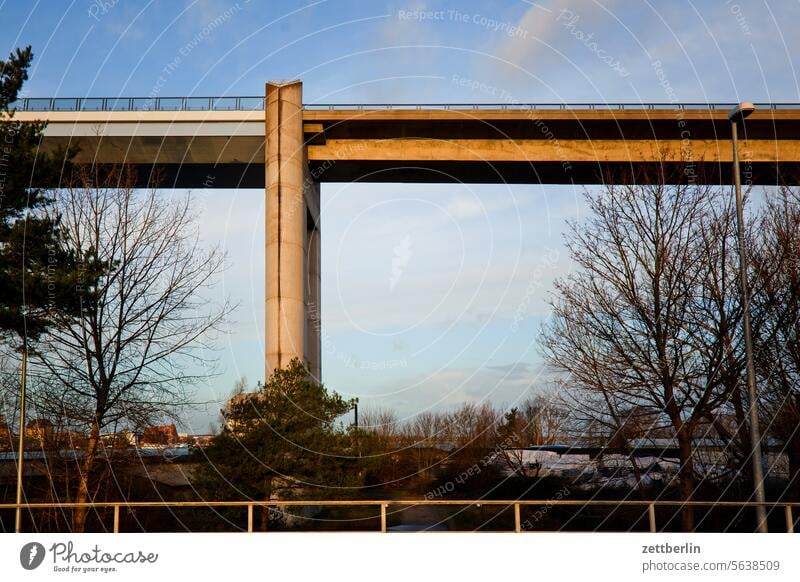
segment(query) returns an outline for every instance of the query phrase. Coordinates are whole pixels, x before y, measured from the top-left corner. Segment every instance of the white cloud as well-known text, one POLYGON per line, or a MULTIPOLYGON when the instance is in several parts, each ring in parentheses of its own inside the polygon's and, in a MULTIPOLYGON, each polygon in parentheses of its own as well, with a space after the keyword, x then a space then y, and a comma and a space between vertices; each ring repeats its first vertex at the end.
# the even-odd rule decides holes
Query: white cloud
POLYGON ((541 364, 530 364, 523 361, 499 365, 485 365, 481 367, 448 367, 412 374, 404 378, 385 379, 381 391, 374 391, 367 388, 359 394, 360 401, 371 408, 394 408, 402 420, 427 410, 451 410, 462 403, 478 403, 486 401, 497 407, 507 408, 518 404, 538 391, 550 381, 550 375, 541 364))

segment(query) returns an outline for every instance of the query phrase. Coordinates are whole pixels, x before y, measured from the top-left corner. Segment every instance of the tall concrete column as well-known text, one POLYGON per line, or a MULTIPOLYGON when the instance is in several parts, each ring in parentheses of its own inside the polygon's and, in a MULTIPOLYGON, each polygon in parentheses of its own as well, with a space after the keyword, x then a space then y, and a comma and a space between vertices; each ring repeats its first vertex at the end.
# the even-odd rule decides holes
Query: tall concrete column
POLYGON ((320 248, 319 218, 320 188, 309 171, 302 119, 302 83, 298 81, 266 84, 266 326, 266 377, 275 369, 286 366, 295 356, 306 364, 314 377, 319 380, 321 373, 320 248))
MULTIPOLYGON (((321 307, 320 303, 321 279, 320 233, 318 220, 313 220, 309 215, 307 267, 307 310, 306 347, 310 371, 315 378, 321 379, 321 307)), ((316 195, 319 198, 319 189, 317 184, 316 195)))
POLYGON ((307 237, 307 209, 304 194, 304 183, 307 167, 303 135, 302 110, 302 84, 298 82, 266 83, 266 335, 266 366, 267 378, 274 369, 286 366, 294 356, 306 363, 306 297, 305 281, 307 237))

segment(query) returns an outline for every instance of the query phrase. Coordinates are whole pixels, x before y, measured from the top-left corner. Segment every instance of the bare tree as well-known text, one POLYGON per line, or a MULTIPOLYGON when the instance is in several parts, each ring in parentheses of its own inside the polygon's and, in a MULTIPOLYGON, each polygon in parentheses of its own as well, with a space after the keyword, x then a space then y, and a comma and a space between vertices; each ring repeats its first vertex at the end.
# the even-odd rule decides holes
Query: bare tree
POLYGON ((397 440, 401 432, 400 426, 396 412, 390 409, 380 408, 365 408, 362 409, 360 416, 360 425, 361 429, 370 433, 375 436, 380 447, 384 450, 391 450, 397 447, 398 443, 397 440))
POLYGON ((537 394, 523 401, 520 406, 509 409, 504 415, 497 428, 497 447, 511 473, 523 477, 538 475, 539 467, 534 467, 533 474, 529 469, 526 453, 527 447, 557 443, 563 433, 564 425, 568 417, 565 409, 560 407, 558 399, 552 394, 537 394))
POLYGON ((465 403, 446 415, 443 430, 448 439, 456 449, 463 451, 474 451, 478 455, 483 454, 494 446, 496 438, 496 427, 500 414, 493 408, 489 402, 485 401, 479 404, 465 403))
MULTIPOLYGON (((613 435, 625 425, 626 411, 646 411, 656 426, 669 426, 678 444, 680 460, 679 489, 682 500, 691 501, 696 487, 692 438, 729 396, 729 388, 719 381, 719 361, 726 355, 718 340, 718 318, 708 321, 696 302, 712 300, 705 297, 708 275, 713 272, 704 235, 718 219, 710 209, 720 205, 721 190, 709 186, 681 183, 678 177, 661 175, 641 181, 631 179, 627 185, 608 185, 601 194, 586 194, 591 216, 585 225, 571 224, 565 241, 577 269, 573 274, 557 281, 552 320, 542 330, 543 353, 551 367, 565 375, 565 381, 573 386, 578 415, 584 414, 588 420, 606 426, 613 435), (704 337, 704 325, 714 328, 706 332, 714 341, 704 337)), ((681 515, 682 528, 688 532, 695 526, 692 506, 684 506, 681 515)))
POLYGON ((408 450, 406 444, 408 435, 399 422, 396 413, 391 409, 363 407, 359 409, 359 426, 356 438, 361 470, 368 474, 372 481, 383 484, 396 484, 410 477, 411 470, 403 463, 408 450))
POLYGON ((520 413, 524 423, 524 427, 520 440, 521 446, 540 445, 547 445, 559 442, 562 438, 568 418, 569 413, 562 405, 556 394, 546 392, 535 395, 525 400, 520 407, 520 413))
POLYGON ((424 411, 417 414, 403 426, 404 440, 407 446, 412 448, 415 454, 416 462, 416 475, 425 478, 429 477, 435 464, 439 461, 442 456, 444 441, 444 426, 441 415, 430 411, 424 411))
MULTIPOLYGON (((696 292, 687 315, 690 341, 697 351, 698 361, 705 369, 703 373, 709 388, 706 393, 717 398, 712 400, 698 426, 701 437, 712 436, 723 444, 729 467, 748 476, 751 481, 748 491, 752 492, 751 449, 746 382, 746 366, 743 331, 743 317, 735 208, 732 196, 724 192, 715 192, 707 209, 707 219, 697 239, 703 258, 701 283, 696 292)), ((751 295, 761 296, 764 280, 760 280, 749 273, 751 295)), ((760 238, 752 227, 746 233, 748 248, 755 248, 760 238)), ((753 315, 754 325, 758 325, 765 312, 753 315)), ((758 221, 747 221, 753 226, 758 221)))
POLYGON ((757 281, 761 286, 753 293, 754 329, 756 364, 765 420, 766 433, 776 437, 781 441, 789 462, 789 487, 795 499, 800 499, 800 193, 796 189, 782 188, 776 195, 767 199, 760 223, 760 243, 751 254, 757 281))
MULTIPOLYGON (((81 268, 90 273, 102 267, 97 286, 88 290, 79 316, 57 316, 54 328, 36 344, 33 370, 40 392, 34 396, 40 409, 54 407, 89 434, 74 499, 81 504, 91 498, 90 484, 101 442, 101 432, 110 425, 136 429, 170 413, 188 402, 189 387, 197 380, 208 375, 212 337, 231 309, 230 304, 214 305, 203 295, 223 268, 223 255, 219 249, 204 250, 199 243, 190 197, 164 199, 157 189, 135 190, 133 171, 123 166, 103 175, 95 167, 82 167, 78 172, 74 187, 60 191, 56 197, 65 233, 65 244, 82 258, 81 268)), ((80 506, 74 513, 73 530, 83 532, 88 511, 80 506)))

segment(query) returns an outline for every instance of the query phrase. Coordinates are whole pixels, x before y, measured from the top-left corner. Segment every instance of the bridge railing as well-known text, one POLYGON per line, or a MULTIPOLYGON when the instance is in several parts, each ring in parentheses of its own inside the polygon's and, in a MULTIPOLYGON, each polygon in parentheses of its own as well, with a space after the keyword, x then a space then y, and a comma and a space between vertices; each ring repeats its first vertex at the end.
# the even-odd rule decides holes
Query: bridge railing
MULTIPOLYGON (((734 107, 733 103, 602 103, 575 102, 571 103, 450 103, 394 104, 304 104, 304 109, 309 110, 660 110, 714 110, 727 111, 734 107)), ((800 109, 800 103, 759 103, 754 105, 759 109, 800 109)))
POLYGON ((264 110, 264 97, 237 96, 239 97, 143 97, 55 98, 24 98, 10 105, 18 111, 31 112, 52 112, 63 111, 67 112, 126 111, 247 111, 264 110))
MULTIPOLYGON (((264 109, 264 96, 214 96, 208 97, 135 97, 21 98, 9 107, 23 112, 136 111, 255 111, 264 109)), ((392 103, 378 103, 374 104, 354 103, 322 104, 312 103, 303 105, 306 110, 506 110, 562 110, 571 109, 594 110, 653 110, 657 109, 700 110, 728 110, 735 104, 729 103, 592 103, 585 102, 571 103, 506 103, 427 103, 414 104, 392 103)), ((800 103, 759 103, 755 106, 760 109, 800 109, 800 103)))
POLYGON ((387 525, 391 508, 430 506, 446 506, 468 508, 485 506, 513 510, 513 532, 520 533, 534 530, 522 517, 522 507, 552 507, 603 508, 615 510, 619 508, 638 508, 647 514, 648 529, 651 534, 659 532, 656 516, 656 508, 672 508, 676 510, 689 506, 697 508, 727 508, 741 511, 763 505, 770 514, 775 511, 782 512, 786 533, 794 533, 795 523, 795 511, 800 509, 800 502, 748 502, 726 501, 610 500, 549 499, 539 500, 427 500, 353 500, 235 501, 181 502, 149 502, 46 503, 0 504, 0 510, 14 510, 20 508, 28 515, 35 511, 49 509, 66 510, 84 507, 94 511, 102 510, 111 511, 112 523, 106 526, 107 532, 120 533, 121 511, 142 508, 159 508, 172 510, 193 509, 210 509, 218 511, 224 509, 238 508, 246 510, 247 518, 246 532, 255 532, 254 517, 256 508, 323 507, 370 507, 379 509, 380 525, 377 531, 384 532, 391 531, 387 525))

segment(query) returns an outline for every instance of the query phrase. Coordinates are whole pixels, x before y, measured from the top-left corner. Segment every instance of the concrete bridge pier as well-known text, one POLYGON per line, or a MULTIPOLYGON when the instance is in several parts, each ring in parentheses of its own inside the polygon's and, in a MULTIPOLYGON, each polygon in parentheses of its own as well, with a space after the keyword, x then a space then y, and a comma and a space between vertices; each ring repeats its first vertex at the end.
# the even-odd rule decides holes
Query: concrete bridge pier
POLYGON ((286 366, 294 356, 306 363, 314 376, 319 379, 321 370, 320 302, 320 276, 319 185, 310 174, 303 129, 302 83, 298 81, 267 83, 265 107, 266 141, 266 377, 275 369, 286 366))

